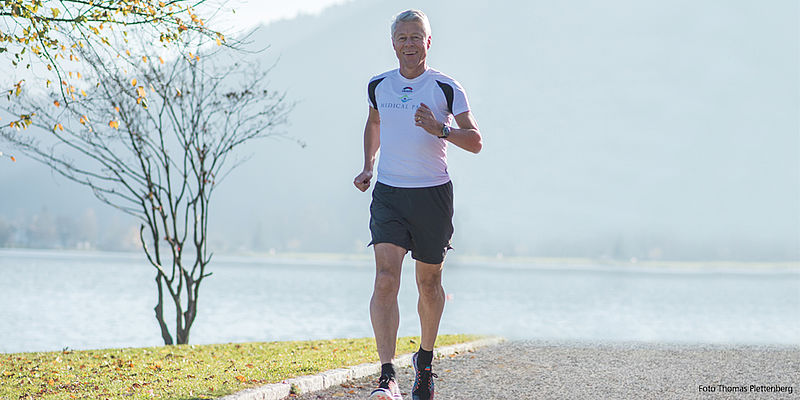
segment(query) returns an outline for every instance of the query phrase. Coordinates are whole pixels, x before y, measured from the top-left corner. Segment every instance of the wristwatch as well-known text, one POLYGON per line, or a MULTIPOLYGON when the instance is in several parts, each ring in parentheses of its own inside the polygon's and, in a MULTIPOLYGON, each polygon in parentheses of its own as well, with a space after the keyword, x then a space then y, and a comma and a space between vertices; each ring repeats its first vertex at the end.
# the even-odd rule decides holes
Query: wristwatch
POLYGON ((446 139, 449 135, 451 131, 451 127, 446 124, 443 124, 442 133, 438 138, 446 139))

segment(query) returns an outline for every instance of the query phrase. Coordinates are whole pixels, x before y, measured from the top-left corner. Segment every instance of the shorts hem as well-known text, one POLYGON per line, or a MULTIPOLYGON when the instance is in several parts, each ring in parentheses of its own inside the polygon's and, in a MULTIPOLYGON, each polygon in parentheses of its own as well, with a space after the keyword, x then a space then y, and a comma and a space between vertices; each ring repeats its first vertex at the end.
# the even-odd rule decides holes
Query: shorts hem
POLYGON ((385 243, 393 244, 406 250, 407 251, 411 251, 412 249, 405 244, 398 243, 398 241, 394 241, 390 240, 386 239, 388 240, 373 240, 368 243, 366 247, 373 246, 376 244, 385 243))

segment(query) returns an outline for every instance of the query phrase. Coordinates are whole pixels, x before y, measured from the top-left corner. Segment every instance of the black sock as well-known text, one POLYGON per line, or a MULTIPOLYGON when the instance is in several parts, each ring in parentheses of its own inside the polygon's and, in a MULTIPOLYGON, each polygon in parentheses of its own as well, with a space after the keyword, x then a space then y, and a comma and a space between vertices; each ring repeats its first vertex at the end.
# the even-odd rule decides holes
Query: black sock
POLYGON ((393 363, 386 363, 381 365, 381 377, 385 376, 391 379, 391 378, 395 378, 396 374, 395 369, 393 363))
POLYGON ((420 347, 417 358, 417 367, 423 368, 431 365, 433 356, 433 351, 428 351, 424 350, 420 347))

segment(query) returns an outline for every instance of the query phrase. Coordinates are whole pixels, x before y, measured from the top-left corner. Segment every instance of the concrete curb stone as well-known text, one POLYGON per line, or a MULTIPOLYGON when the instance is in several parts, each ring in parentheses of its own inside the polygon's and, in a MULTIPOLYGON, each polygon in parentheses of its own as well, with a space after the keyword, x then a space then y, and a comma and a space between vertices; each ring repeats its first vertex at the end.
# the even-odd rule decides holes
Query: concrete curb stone
MULTIPOLYGON (((292 393, 306 393, 318 391, 353 380, 380 373, 380 362, 361 364, 354 366, 326 371, 315 375, 303 376, 286 380, 280 383, 270 384, 254 388, 248 389, 219 398, 219 400, 281 400, 286 398, 292 393)), ((498 344, 506 340, 501 337, 490 337, 471 342, 442 347, 435 350, 435 357, 446 357, 452 355, 471 351, 481 347, 498 344)), ((399 367, 411 366, 412 354, 405 354, 395 358, 395 365, 399 367)))

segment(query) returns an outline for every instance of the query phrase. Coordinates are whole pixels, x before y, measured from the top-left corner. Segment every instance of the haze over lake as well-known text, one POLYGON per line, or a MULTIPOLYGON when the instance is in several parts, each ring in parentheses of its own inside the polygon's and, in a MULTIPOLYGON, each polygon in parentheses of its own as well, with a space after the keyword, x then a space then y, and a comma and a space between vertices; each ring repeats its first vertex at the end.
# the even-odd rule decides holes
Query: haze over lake
MULTIPOLYGON (((511 339, 545 339, 596 342, 632 341, 670 343, 797 345, 800 341, 800 271, 783 265, 702 265, 646 266, 560 261, 504 262, 453 257, 447 264, 443 284, 448 297, 440 333, 477 333, 501 335, 511 339)), ((152 268, 137 254, 15 250, 0 250, 0 352, 154 346, 163 344, 153 312, 156 294, 152 268)), ((190 338, 193 344, 373 336, 367 309, 375 272, 369 257, 300 257, 218 257, 212 268, 214 275, 204 282, 199 303, 200 310, 190 338)), ((413 264, 405 265, 399 300, 401 316, 400 335, 419 335, 419 323, 417 319, 413 264)))

